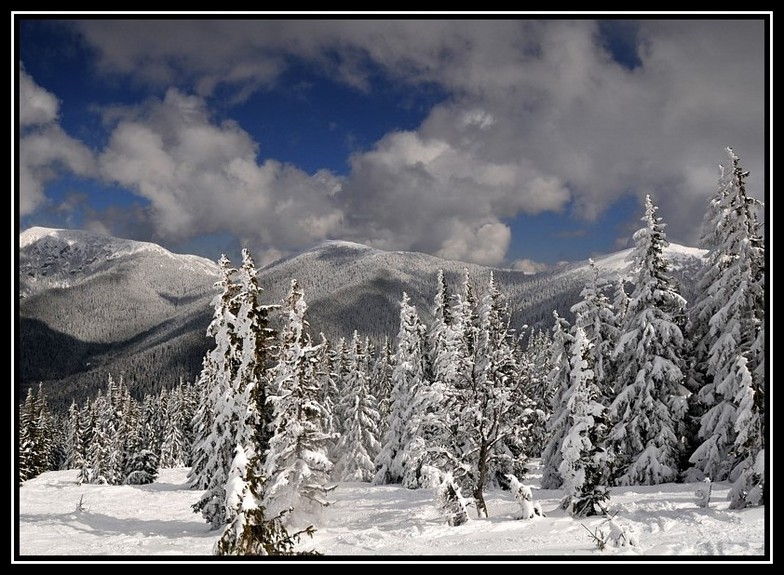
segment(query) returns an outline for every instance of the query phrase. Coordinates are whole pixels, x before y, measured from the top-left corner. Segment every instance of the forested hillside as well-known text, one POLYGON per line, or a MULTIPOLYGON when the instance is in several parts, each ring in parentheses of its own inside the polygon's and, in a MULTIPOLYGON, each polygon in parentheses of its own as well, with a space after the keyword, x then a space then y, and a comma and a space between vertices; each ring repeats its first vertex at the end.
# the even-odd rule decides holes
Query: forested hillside
MULTIPOLYGON (((35 228, 21 234, 19 260, 20 296, 17 362, 20 401, 29 386, 43 382, 53 406, 64 410, 73 398, 79 402, 95 394, 105 383, 108 374, 122 375, 134 396, 172 386, 181 379, 194 382, 209 344, 205 334, 211 316, 211 300, 216 294, 217 264, 201 258, 172 254, 159 246, 71 230, 35 228)), ((387 252, 348 242, 333 241, 263 267, 259 275, 264 303, 279 304, 285 298, 291 278, 296 278, 309 296, 309 321, 315 333, 323 332, 329 339, 350 338, 355 330, 377 345, 396 334, 401 293, 406 292, 427 323, 431 319, 430 305, 436 292, 438 269, 450 284, 459 284, 466 269, 479 287, 486 286, 492 269, 411 252, 387 252)), ((577 298, 589 274, 586 261, 532 276, 514 270, 493 270, 495 282, 508 296, 512 329, 549 329, 553 310, 571 320, 570 306, 577 298)), ((672 245, 667 252, 685 294, 689 294, 702 251, 672 245)), ((625 273, 627 250, 596 259, 596 264, 603 277, 612 282, 625 273)))

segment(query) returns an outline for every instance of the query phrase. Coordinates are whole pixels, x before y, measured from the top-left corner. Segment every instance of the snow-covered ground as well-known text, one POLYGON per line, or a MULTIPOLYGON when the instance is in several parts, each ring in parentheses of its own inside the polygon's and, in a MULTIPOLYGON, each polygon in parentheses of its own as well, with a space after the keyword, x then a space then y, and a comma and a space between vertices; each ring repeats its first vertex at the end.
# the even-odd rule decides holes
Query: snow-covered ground
MULTIPOLYGON (((745 559, 751 562, 770 562, 765 557, 765 508, 729 511, 727 502, 728 484, 714 484, 709 508, 697 507, 694 494, 698 484, 668 484, 656 486, 612 489, 609 510, 637 545, 597 550, 587 530, 606 529, 603 518, 573 519, 558 508, 560 492, 538 489, 538 477, 534 474, 526 483, 533 488, 534 499, 540 503, 547 517, 525 520, 513 519, 519 508, 508 491, 491 491, 486 496, 491 517, 477 520, 473 509, 468 524, 449 528, 434 508, 434 496, 430 490, 408 490, 398 486, 372 486, 366 483, 341 483, 333 494, 335 502, 314 523, 317 531, 312 539, 303 540, 300 549, 317 549, 326 560, 342 557, 396 560, 424 558, 447 560, 476 559, 515 561, 523 558, 555 561, 574 559, 651 559, 677 561, 696 556, 708 561, 745 559)), ((18 545, 20 561, 57 556, 79 557, 138 560, 145 556, 176 555, 187 561, 210 554, 219 533, 211 530, 190 507, 201 494, 186 487, 187 468, 162 470, 156 483, 142 486, 101 486, 76 483, 76 471, 48 472, 25 483, 19 490, 18 545)))

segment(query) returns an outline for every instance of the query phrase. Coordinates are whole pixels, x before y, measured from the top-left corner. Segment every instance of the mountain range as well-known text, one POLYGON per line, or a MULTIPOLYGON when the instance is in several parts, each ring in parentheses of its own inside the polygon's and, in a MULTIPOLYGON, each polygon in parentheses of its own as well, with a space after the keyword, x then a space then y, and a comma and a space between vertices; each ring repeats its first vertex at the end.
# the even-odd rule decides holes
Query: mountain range
MULTIPOLYGON (((201 369, 201 359, 214 342, 206 337, 219 270, 216 263, 202 257, 172 253, 156 244, 121 239, 84 231, 34 227, 19 234, 15 382, 19 401, 28 387, 42 382, 53 407, 63 409, 74 399, 79 403, 105 386, 108 376, 122 377, 137 396, 175 384, 180 378, 193 382, 201 369)), ((277 305, 286 297, 292 277, 298 280, 304 291, 312 337, 322 332, 331 340, 352 335, 355 330, 377 344, 397 333, 401 293, 407 292, 425 323, 429 322, 438 269, 443 270, 452 292, 459 291, 466 269, 481 294, 491 272, 509 301, 513 328, 521 332, 526 327, 550 329, 553 309, 570 318, 569 309, 578 299, 589 273, 588 261, 562 265, 550 271, 532 275, 513 270, 495 269, 412 252, 391 252, 343 241, 327 241, 295 256, 282 259, 261 268, 259 275, 263 302, 277 305)), ((690 299, 695 273, 701 264, 702 250, 671 244, 666 252, 685 297, 690 299)), ((614 283, 627 272, 629 249, 595 259, 602 278, 614 283)))

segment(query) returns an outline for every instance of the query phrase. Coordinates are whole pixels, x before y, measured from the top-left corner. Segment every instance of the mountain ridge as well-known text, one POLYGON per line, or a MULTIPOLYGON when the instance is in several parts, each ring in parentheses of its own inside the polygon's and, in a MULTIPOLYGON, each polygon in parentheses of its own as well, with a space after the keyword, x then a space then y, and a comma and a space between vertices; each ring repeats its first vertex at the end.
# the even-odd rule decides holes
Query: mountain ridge
MULTIPOLYGON (((19 342, 17 346, 20 391, 42 380, 58 403, 69 403, 72 397, 81 400, 106 384, 107 375, 123 376, 137 395, 175 384, 179 378, 193 381, 201 368, 201 359, 212 343, 205 335, 213 312, 214 284, 219 274, 218 265, 203 257, 171 253, 156 244, 121 239, 78 230, 36 228, 20 233, 19 264, 19 342)), ((405 290, 425 323, 429 323, 438 269, 443 270, 452 294, 460 289, 466 268, 481 293, 491 273, 509 301, 513 328, 519 332, 526 327, 550 329, 553 309, 569 317, 569 308, 576 302, 588 276, 587 260, 536 274, 448 260, 416 252, 386 251, 351 242, 328 240, 298 254, 267 264, 259 272, 263 303, 278 304, 286 297, 292 277, 298 280, 304 291, 312 337, 322 332, 333 341, 357 331, 377 344, 396 335, 399 321, 399 302, 405 290)), ((675 271, 687 281, 698 264, 701 250, 673 244, 667 254, 676 261, 675 271)), ((615 281, 623 272, 630 249, 594 258, 602 276, 608 281, 615 281)))

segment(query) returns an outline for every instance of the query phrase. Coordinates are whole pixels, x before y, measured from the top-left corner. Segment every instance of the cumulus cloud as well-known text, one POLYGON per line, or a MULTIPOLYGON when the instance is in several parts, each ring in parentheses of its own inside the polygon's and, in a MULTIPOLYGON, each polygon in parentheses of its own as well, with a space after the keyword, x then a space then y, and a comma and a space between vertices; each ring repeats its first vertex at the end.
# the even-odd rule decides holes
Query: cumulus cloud
POLYGON ((342 214, 333 201, 335 181, 324 172, 311 176, 292 166, 268 159, 259 165, 256 158, 259 147, 244 130, 234 122, 215 123, 211 119, 203 99, 170 88, 163 98, 123 115, 112 131, 108 145, 99 158, 102 177, 126 187, 150 201, 158 238, 179 241, 203 234, 229 230, 249 242, 284 249, 300 248, 328 236, 340 225, 342 214))
POLYGON ((499 222, 488 222, 474 227, 458 221, 453 221, 453 229, 436 255, 448 259, 473 262, 489 265, 497 264, 503 260, 511 238, 511 232, 508 226, 499 222))
POLYGON ((339 199, 346 207, 346 222, 352 233, 378 247, 390 249, 413 249, 441 255, 448 258, 495 265, 503 261, 511 236, 509 228, 499 220, 522 212, 531 213, 560 209, 569 199, 569 190, 556 178, 542 174, 524 161, 497 162, 474 152, 476 140, 469 123, 458 143, 435 138, 427 138, 416 132, 396 132, 385 137, 371 151, 355 155, 351 160, 351 173, 343 184, 339 199))
POLYGON ((55 96, 39 86, 34 81, 24 70, 20 70, 19 87, 20 94, 19 103, 19 118, 20 124, 23 129, 30 126, 45 124, 52 122, 57 119, 59 104, 55 96))
POLYGON ((18 165, 20 186, 18 207, 20 215, 24 216, 34 212, 45 200, 44 187, 46 183, 64 172, 80 175, 91 175, 94 171, 94 159, 91 151, 85 146, 65 133, 58 123, 59 104, 55 96, 38 85, 25 71, 21 69, 19 87, 19 116, 22 133, 19 143, 19 152, 18 165))
MULTIPOLYGON (((129 75, 142 83, 172 87, 161 100, 119 119, 100 162, 102 174, 151 200, 159 232, 175 237, 225 229, 283 251, 323 237, 343 237, 391 249, 413 249, 497 265, 504 260, 511 235, 504 222, 519 215, 569 209, 576 219, 593 220, 615 201, 629 193, 652 195, 674 241, 695 243, 700 232, 694 214, 701 214, 715 184, 724 146, 733 145, 752 174, 748 189, 759 198, 763 195, 765 111, 765 23, 761 20, 644 20, 629 30, 626 46, 636 48, 634 70, 613 58, 600 25, 590 20, 333 20, 97 21, 73 23, 98 55, 98 70, 129 75), (416 90, 417 85, 436 84, 448 95, 415 130, 393 131, 350 159, 351 172, 343 179, 326 172, 313 176, 273 160, 257 161, 257 145, 239 125, 212 122, 206 103, 219 85, 233 90, 235 101, 273 85, 292 59, 314 64, 327 76, 369 92, 379 72, 416 90)), ((52 100, 44 97, 25 114, 39 122, 52 117, 52 100)))
POLYGON ((530 275, 547 271, 553 267, 548 264, 539 262, 526 258, 513 261, 511 267, 512 269, 523 272, 530 275))

